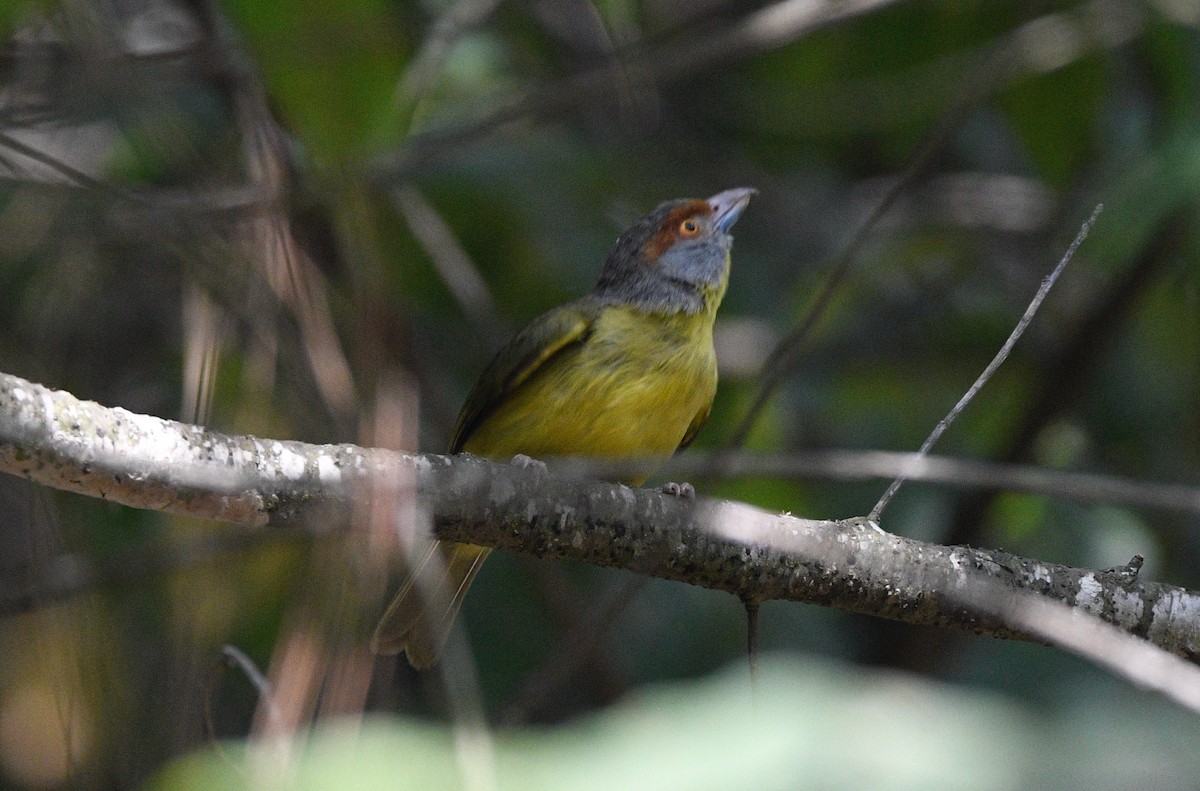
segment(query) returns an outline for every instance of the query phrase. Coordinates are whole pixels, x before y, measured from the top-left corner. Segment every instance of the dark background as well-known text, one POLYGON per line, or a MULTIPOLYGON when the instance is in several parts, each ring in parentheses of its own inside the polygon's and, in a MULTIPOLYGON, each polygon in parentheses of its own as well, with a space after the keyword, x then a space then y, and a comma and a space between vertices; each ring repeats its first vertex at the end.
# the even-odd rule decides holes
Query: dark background
MULTIPOLYGON (((717 328, 722 387, 697 450, 725 445, 757 392, 769 351, 800 320, 849 248, 849 273, 745 443, 749 450, 914 449, 985 366, 1096 203, 1107 208, 1010 359, 939 445, 940 454, 1192 484, 1200 451, 1197 195, 1200 191, 1200 12, 1192 2, 881 2, 861 15, 787 33, 802 4, 779 3, 763 28, 764 3, 541 0, 448 4, 371 0, 9 3, 0 17, 0 369, 111 406, 267 437, 443 451, 467 387, 509 333, 542 311, 588 290, 618 232, 660 201, 752 185, 761 191, 736 227, 733 276, 717 328)), ((359 538, 273 538, 46 491, 0 479, 0 580, 11 590, 48 585, 47 563, 62 554, 93 563, 106 582, 0 621, 0 786, 131 787, 208 738, 248 735, 257 695, 243 674, 220 664, 220 646, 232 645, 275 674, 304 634, 323 668, 343 668, 357 693, 338 698, 327 676, 317 719, 364 708, 444 721, 454 714, 437 677, 360 653, 383 594, 380 568, 359 538)), ((1197 725, 1168 704, 1050 648, 926 630, 789 603, 766 603, 761 624, 767 681, 762 726, 799 729, 817 757, 776 778, 770 755, 704 782, 760 788, 943 787, 1126 787, 1153 772, 1163 788, 1188 788, 1197 775, 1197 725), (887 740, 926 717, 945 730, 902 748, 887 740), (880 775, 817 775, 812 767, 864 761, 880 775), (962 772, 931 773, 944 760, 962 772)), ((682 741, 705 705, 718 723, 738 721, 707 684, 743 682, 745 626, 739 602, 722 594, 600 569, 496 553, 464 609, 486 720, 498 726, 586 722, 595 729, 587 759, 612 770, 637 752, 610 741, 637 729, 619 714, 671 681, 675 696, 649 706, 682 741), (593 638, 594 649, 569 662, 565 653, 593 638)), ((929 541, 990 546, 1073 566, 1108 567, 1145 555, 1144 578, 1200 586, 1195 514, 914 483, 890 506, 885 528, 929 541)), ((865 514, 886 485, 763 477, 693 481, 701 492, 822 519, 865 514)), ((607 777, 564 748, 568 776, 607 777)))

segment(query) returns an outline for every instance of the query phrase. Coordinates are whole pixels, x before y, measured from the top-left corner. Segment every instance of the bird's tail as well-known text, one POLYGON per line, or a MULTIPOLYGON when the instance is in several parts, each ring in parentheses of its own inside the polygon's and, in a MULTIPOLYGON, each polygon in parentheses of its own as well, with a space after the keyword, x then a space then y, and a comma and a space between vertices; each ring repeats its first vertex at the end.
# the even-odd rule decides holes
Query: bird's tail
POLYGON ((404 650, 412 667, 419 669, 429 668, 438 659, 469 586, 491 550, 477 545, 437 541, 413 569, 382 617, 372 639, 371 649, 378 654, 395 654, 404 650))

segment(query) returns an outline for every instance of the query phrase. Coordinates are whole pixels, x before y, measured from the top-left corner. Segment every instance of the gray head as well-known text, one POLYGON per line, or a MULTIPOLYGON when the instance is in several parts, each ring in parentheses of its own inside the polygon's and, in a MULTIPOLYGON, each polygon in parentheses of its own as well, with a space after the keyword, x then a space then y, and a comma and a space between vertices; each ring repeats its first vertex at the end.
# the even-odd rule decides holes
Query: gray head
POLYGON ((728 264, 732 238, 729 232, 756 191, 751 188, 736 188, 719 193, 706 200, 677 200, 664 203, 638 221, 620 236, 606 260, 593 294, 610 304, 630 304, 649 311, 700 313, 707 307, 710 297, 721 298, 728 275, 728 264))

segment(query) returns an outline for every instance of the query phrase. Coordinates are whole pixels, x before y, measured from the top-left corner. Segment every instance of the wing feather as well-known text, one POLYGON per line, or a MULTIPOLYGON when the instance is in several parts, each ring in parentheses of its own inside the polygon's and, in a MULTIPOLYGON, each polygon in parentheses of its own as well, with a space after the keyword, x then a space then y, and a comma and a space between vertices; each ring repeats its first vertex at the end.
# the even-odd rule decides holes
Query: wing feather
POLYGON ((689 446, 706 423, 711 412, 712 404, 710 400, 695 416, 681 440, 677 450, 682 450, 689 446))
POLYGON ((585 300, 577 300, 549 311, 533 321, 516 335, 498 352, 478 380, 468 396, 459 416, 450 448, 450 453, 459 453, 481 423, 526 381, 549 361, 568 348, 585 341, 593 328, 597 310, 585 300))

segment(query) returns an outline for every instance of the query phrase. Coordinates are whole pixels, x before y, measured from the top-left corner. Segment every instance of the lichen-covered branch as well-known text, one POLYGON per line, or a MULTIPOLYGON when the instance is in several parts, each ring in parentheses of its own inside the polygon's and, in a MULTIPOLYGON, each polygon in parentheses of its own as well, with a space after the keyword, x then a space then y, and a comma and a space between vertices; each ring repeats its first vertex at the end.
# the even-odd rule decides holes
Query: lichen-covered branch
POLYGON ((466 456, 408 455, 348 445, 318 445, 219 434, 194 426, 109 408, 0 373, 0 470, 46 485, 134 506, 262 527, 305 521, 333 525, 347 523, 351 507, 368 485, 390 484, 418 495, 440 536, 540 556, 570 558, 727 591, 749 602, 782 599, 820 604, 912 623, 955 627, 1003 637, 1025 637, 993 609, 972 606, 973 595, 986 586, 1031 591, 1088 611, 1195 663, 1200 657, 1200 593, 1139 579, 1136 566, 1100 571, 1051 564, 998 551, 935 545, 890 534, 864 520, 822 521, 769 513, 740 503, 681 500, 652 491, 555 476, 466 456))

